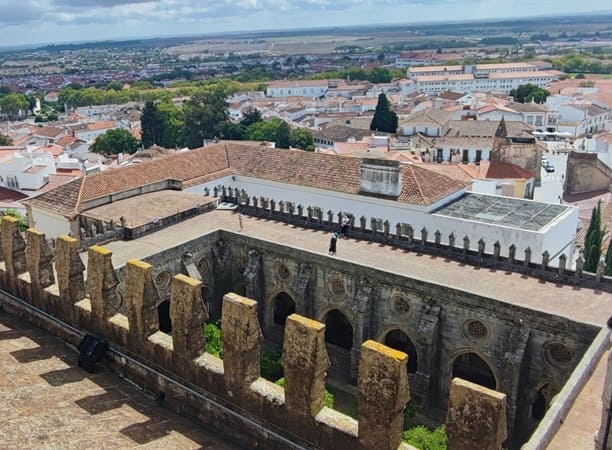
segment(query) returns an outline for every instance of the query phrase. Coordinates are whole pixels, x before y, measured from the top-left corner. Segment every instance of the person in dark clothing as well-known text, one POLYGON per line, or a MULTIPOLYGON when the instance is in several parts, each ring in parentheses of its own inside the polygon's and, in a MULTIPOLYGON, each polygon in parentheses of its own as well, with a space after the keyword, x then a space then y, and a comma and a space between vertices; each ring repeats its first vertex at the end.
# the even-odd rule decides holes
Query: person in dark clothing
POLYGON ((340 236, 344 238, 346 238, 348 233, 349 225, 349 218, 345 215, 342 216, 341 225, 341 229, 340 236))
POLYGON ((336 254, 336 247, 338 236, 338 232, 336 231, 335 230, 332 234, 330 241, 329 248, 329 255, 333 255, 332 256, 336 254))

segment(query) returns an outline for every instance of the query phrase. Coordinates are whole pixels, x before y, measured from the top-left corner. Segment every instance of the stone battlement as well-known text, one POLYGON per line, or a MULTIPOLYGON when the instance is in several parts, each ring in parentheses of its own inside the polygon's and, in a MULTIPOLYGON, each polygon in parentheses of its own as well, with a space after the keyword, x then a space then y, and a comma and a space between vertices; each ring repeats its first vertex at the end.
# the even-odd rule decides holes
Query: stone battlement
MULTIPOLYGON (((612 292, 612 277, 604 276, 605 262, 600 260, 595 274, 583 270, 584 259, 581 252, 574 262, 573 269, 565 254, 559 255, 557 268, 548 264, 555 256, 546 251, 542 252, 539 263, 534 262, 535 256, 528 246, 521 256, 514 244, 510 245, 506 253, 498 241, 491 243, 473 236, 458 236, 452 233, 444 237, 439 230, 415 229, 410 224, 402 223, 393 224, 387 220, 382 221, 368 220, 364 215, 359 218, 349 215, 349 228, 351 237, 380 243, 412 251, 442 256, 465 262, 471 265, 530 275, 546 281, 612 292), (472 250, 473 242, 477 242, 477 250, 472 250)), ((257 217, 280 221, 306 228, 329 230, 339 229, 341 223, 343 212, 324 211, 319 207, 297 205, 262 197, 251 197, 237 189, 221 187, 220 189, 206 190, 206 195, 210 194, 223 200, 238 204, 242 213, 257 217)))
MULTIPOLYGON (((98 336, 109 342, 114 362, 128 378, 164 399, 172 407, 226 432, 251 448, 288 448, 311 446, 327 449, 348 448, 380 450, 411 447, 401 443, 404 406, 408 400, 407 355, 372 341, 367 341, 361 346, 358 383, 359 419, 355 420, 324 406, 325 377, 329 364, 325 343, 325 325, 293 314, 287 318, 283 346, 285 389, 260 377, 259 357, 262 338, 256 301, 231 293, 224 295, 221 318, 223 361, 207 352, 203 328, 209 316, 202 294, 202 283, 184 275, 172 277, 170 314, 173 334, 160 332, 155 305, 159 300, 153 277, 153 265, 130 259, 124 270, 125 289, 122 302, 117 293, 118 278, 112 263, 112 252, 98 245, 88 250, 87 279, 78 252, 78 241, 65 235, 57 238, 55 258, 43 234, 30 228, 23 237, 12 220, 3 220, 0 226, 1 252, 0 273, 0 308, 21 314, 72 342, 84 331, 98 336), (119 312, 123 302, 126 314, 119 312)), ((479 396, 479 388, 453 382, 453 386, 474 393, 455 395, 448 415, 449 429, 461 431, 449 434, 449 449, 499 448, 506 435, 505 408, 497 406, 506 397, 501 394, 479 396), (481 423, 465 417, 466 403, 474 395, 478 396, 480 407, 493 399, 490 407, 499 412, 494 419, 488 417, 481 423), (487 432, 501 428, 483 446, 478 431, 487 432), (465 426, 469 421, 469 432, 475 439, 466 438, 465 426)))

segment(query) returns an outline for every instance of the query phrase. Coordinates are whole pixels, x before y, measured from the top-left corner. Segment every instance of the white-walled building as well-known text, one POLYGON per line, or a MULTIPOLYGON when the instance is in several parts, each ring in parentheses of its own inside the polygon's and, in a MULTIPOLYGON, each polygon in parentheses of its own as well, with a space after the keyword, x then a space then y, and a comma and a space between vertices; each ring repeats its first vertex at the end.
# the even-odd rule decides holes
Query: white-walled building
POLYGON ((5 154, 0 157, 0 186, 20 191, 25 190, 37 191, 49 181, 49 175, 55 173, 55 167, 53 155, 47 152, 32 152, 26 150, 9 154, 5 154))
POLYGON ((297 80, 295 81, 275 81, 269 84, 266 91, 266 95, 269 97, 318 97, 325 95, 327 93, 329 86, 328 80, 297 80))
POLYGON ((612 118, 612 114, 609 108, 605 105, 589 101, 580 101, 572 97, 557 95, 553 95, 548 97, 546 104, 550 110, 554 112, 558 118, 558 132, 569 133, 570 137, 577 138, 589 134, 593 134, 605 130, 607 121, 612 118))
POLYGON ((549 63, 536 62, 532 63, 516 63, 440 66, 412 67, 408 69, 407 76, 414 84, 400 84, 403 94, 417 91, 432 94, 447 91, 472 92, 476 91, 487 92, 509 92, 523 84, 529 83, 545 89, 552 81, 558 79, 562 73, 554 70, 541 70, 551 68, 549 63))
POLYGON ((204 194, 222 186, 245 191, 251 197, 264 197, 303 206, 350 213, 356 218, 365 217, 367 223, 377 227, 387 219, 394 227, 397 223, 411 225, 417 234, 424 226, 428 231, 431 240, 435 231, 440 231, 444 244, 452 232, 459 240, 468 235, 471 249, 477 249, 479 239, 483 238, 491 250, 494 242, 499 241, 502 256, 507 256, 510 245, 515 245, 518 259, 529 246, 532 252, 532 261, 538 262, 544 249, 549 252, 553 264, 562 253, 571 259, 578 217, 577 208, 494 196, 477 196, 465 193, 466 184, 418 166, 390 161, 331 156, 308 152, 271 149, 235 143, 220 143, 211 146, 169 156, 165 158, 87 176, 25 201, 31 225, 53 237, 68 231, 78 237, 78 215, 89 209, 107 203, 121 193, 121 199, 143 193, 142 186, 162 185, 167 181, 178 180, 186 191, 204 194))

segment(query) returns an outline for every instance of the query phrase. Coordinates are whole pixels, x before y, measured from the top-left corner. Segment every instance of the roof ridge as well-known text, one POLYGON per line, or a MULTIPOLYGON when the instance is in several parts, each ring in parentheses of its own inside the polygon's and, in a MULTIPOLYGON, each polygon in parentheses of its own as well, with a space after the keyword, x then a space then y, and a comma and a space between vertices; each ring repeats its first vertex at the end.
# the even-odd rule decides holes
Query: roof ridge
POLYGON ((77 198, 73 212, 75 216, 79 213, 81 200, 84 188, 85 182, 85 180, 87 176, 85 173, 81 178, 81 183, 77 197, 77 198))
MULTIPOLYGON (((415 171, 414 170, 415 165, 409 165, 410 168, 415 181, 415 183, 419 192, 421 198, 421 202, 424 203, 425 201, 425 196, 422 189, 421 185, 418 179, 417 180, 417 175, 415 171)), ((426 171, 428 169, 422 168, 426 171)))

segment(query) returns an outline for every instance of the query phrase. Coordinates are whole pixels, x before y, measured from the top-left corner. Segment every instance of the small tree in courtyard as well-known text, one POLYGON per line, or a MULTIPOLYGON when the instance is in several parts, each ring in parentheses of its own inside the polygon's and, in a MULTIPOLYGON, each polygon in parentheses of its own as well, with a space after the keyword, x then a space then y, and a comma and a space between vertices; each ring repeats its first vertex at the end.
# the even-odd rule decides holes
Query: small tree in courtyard
POLYGON ((392 133, 396 133, 398 124, 398 119, 395 112, 391 111, 389 102, 385 94, 381 93, 378 98, 378 102, 376 108, 370 127, 371 130, 392 133))
POLYGON ((605 231, 602 227, 601 222, 601 205, 599 201, 597 206, 593 208, 590 224, 585 237, 584 248, 584 270, 591 272, 595 272, 602 253, 602 244, 605 231))

